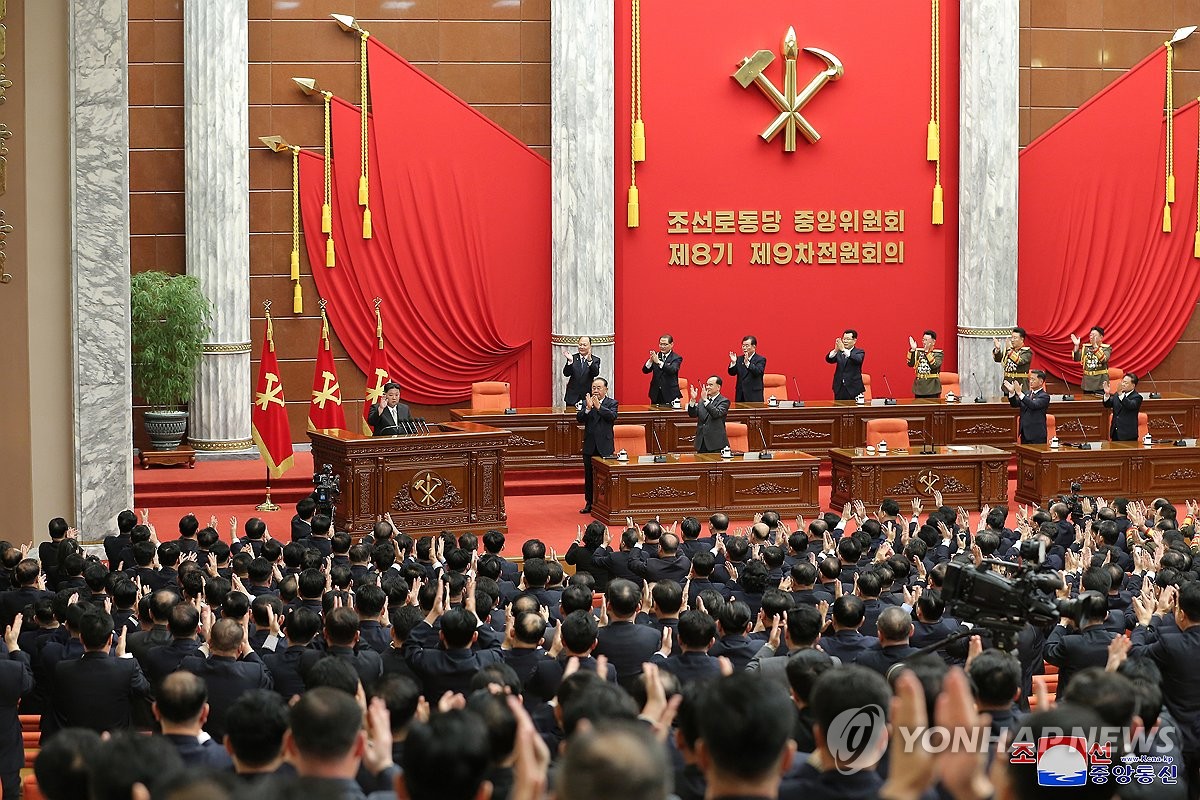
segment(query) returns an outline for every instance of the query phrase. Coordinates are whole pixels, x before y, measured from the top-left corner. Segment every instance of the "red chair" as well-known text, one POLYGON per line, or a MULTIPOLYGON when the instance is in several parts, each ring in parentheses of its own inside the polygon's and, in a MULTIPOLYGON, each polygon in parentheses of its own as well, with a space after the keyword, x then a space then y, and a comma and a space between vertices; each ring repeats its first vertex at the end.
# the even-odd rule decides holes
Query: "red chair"
POLYGON ((866 427, 866 446, 877 446, 880 441, 886 441, 890 449, 908 449, 910 446, 908 421, 900 418, 882 418, 868 420, 866 427))
POLYGON ((477 411, 491 411, 496 410, 503 411, 511 406, 509 383, 497 381, 488 381, 472 383, 471 409, 477 411))
POLYGON ((644 425, 636 424, 618 424, 613 426, 614 434, 614 445, 616 452, 624 449, 630 459, 648 453, 648 448, 646 442, 646 430, 644 425))
POLYGON ((1139 412, 1138 417, 1138 436, 1140 440, 1149 435, 1148 417, 1146 412, 1139 412))
POLYGON ((764 398, 768 399, 773 396, 780 401, 788 400, 786 376, 782 374, 772 373, 763 374, 764 398))
POLYGON ((737 423, 731 422, 726 424, 726 430, 729 442, 729 446, 731 450, 745 453, 749 451, 748 427, 745 423, 737 423))
POLYGON ((1111 386, 1115 388, 1123 379, 1125 372, 1118 368, 1110 367, 1108 370, 1108 380, 1111 386))
POLYGON ((939 378, 942 387, 941 398, 944 399, 947 395, 952 393, 957 397, 962 397, 959 374, 954 372, 939 372, 939 378))
POLYGON ((22 780, 22 796, 23 800, 44 800, 44 795, 40 792, 35 775, 29 772, 22 780))
POLYGON ((865 389, 864 394, 864 400, 868 403, 872 400, 871 381, 871 375, 863 373, 862 378, 865 389))
POLYGON ((687 379, 680 377, 678 380, 681 398, 681 402, 684 406, 688 403, 689 397, 689 383, 687 379))
MULTIPOLYGON (((1056 421, 1054 415, 1046 414, 1047 442, 1056 437, 1056 421)), ((1017 436, 1016 440, 1019 445, 1020 443, 1020 419, 1019 415, 1016 419, 1016 424, 1017 436)))

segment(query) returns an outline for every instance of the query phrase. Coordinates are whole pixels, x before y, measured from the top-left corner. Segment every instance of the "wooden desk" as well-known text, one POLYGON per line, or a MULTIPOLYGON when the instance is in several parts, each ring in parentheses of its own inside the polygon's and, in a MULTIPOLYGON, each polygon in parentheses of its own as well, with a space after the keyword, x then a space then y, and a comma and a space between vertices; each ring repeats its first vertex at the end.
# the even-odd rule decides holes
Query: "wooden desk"
MULTIPOLYGON (((926 441, 936 444, 989 445, 1012 453, 1017 439, 1017 411, 998 397, 982 403, 908 399, 887 407, 879 400, 860 406, 851 401, 807 401, 803 407, 793 407, 786 401, 773 408, 764 403, 734 403, 727 421, 747 424, 750 449, 762 448, 763 436, 771 449, 801 450, 825 458, 831 449, 863 446, 866 424, 869 419, 896 417, 908 419, 910 440, 916 448, 926 441)), ((506 462, 509 469, 578 469, 583 429, 575 422, 575 408, 545 407, 519 409, 516 414, 455 409, 450 413, 455 421, 471 421, 512 432, 506 462)), ((688 417, 685 409, 621 404, 617 423, 646 425, 650 452, 684 452, 693 451, 696 421, 688 417)), ((1055 415, 1059 439, 1067 443, 1107 437, 1108 413, 1099 399, 1079 395, 1077 401, 1052 400, 1048 413, 1055 415)), ((1172 417, 1187 437, 1200 436, 1200 398, 1166 392, 1161 399, 1144 399, 1143 406, 1154 438, 1178 438, 1172 417)))
POLYGON ((1143 445, 1136 442, 1106 442, 1099 442, 1099 449, 1051 448, 1047 445, 1021 445, 1017 447, 1017 477, 1016 500, 1021 503, 1045 503, 1048 498, 1069 492, 1072 483, 1082 484, 1082 494, 1111 498, 1117 496, 1142 499, 1165 497, 1175 502, 1200 496, 1200 446, 1176 447, 1170 444, 1143 445))
POLYGON ((659 514, 671 520, 681 516, 722 512, 746 517, 765 509, 777 510, 784 518, 799 514, 814 515, 819 511, 818 488, 819 459, 804 452, 774 451, 771 460, 757 460, 754 453, 723 460, 719 454, 687 453, 667 456, 667 463, 639 463, 636 457, 627 462, 595 458, 593 515, 605 523, 628 516, 644 517, 659 514))
POLYGON ((390 511, 401 531, 412 536, 433 535, 443 530, 478 533, 490 529, 507 530, 503 491, 504 453, 511 435, 506 431, 468 422, 435 424, 428 433, 403 436, 373 437, 346 430, 310 431, 314 467, 318 472, 327 463, 340 478, 341 496, 335 511, 334 526, 358 537, 370 531, 377 516, 390 511))
POLYGON ((1007 474, 1010 457, 1006 451, 986 445, 971 445, 960 451, 938 446, 933 454, 920 454, 919 449, 868 455, 860 448, 831 450, 832 472, 831 508, 840 509, 852 499, 862 500, 868 507, 876 506, 886 498, 897 500, 903 506, 906 501, 931 499, 935 490, 942 493, 945 504, 977 510, 984 504, 994 505, 1007 502, 1008 492, 1007 474))

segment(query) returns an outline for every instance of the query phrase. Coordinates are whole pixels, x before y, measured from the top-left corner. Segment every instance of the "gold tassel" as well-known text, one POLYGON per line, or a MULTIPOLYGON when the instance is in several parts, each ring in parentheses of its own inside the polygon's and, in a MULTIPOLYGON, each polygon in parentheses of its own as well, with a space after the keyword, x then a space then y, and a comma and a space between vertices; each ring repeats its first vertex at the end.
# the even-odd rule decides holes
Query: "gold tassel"
POLYGON ((325 266, 328 267, 335 267, 335 255, 334 242, 331 236, 326 241, 325 266))
POLYGON ((299 280, 299 250, 292 250, 290 256, 290 278, 293 282, 299 280))
POLYGON ((303 299, 301 286, 298 281, 294 288, 293 309, 293 313, 298 314, 303 313, 303 299))
POLYGON ((927 138, 927 161, 938 161, 940 157, 940 144, 939 125, 936 121, 932 120, 928 123, 927 138))
POLYGON ((359 180, 358 195, 358 204, 365 206, 368 202, 368 180, 366 176, 362 175, 359 180))
POLYGON ((1197 231, 1195 235, 1194 248, 1194 258, 1200 259, 1200 231, 1197 231))
POLYGON ((362 234, 364 239, 372 239, 372 229, 371 212, 369 208, 364 209, 363 218, 362 234))
POLYGON ((638 228, 640 223, 639 198, 639 193, 636 186, 630 186, 628 192, 627 215, 627 227, 632 228, 638 228))
POLYGON ((1166 177, 1166 201, 1169 203, 1175 203, 1175 177, 1173 174, 1166 177))
POLYGON ((941 185, 935 185, 933 190, 932 213, 932 223, 938 225, 943 224, 944 214, 943 189, 941 185))
POLYGON ((322 218, 321 229, 322 233, 330 234, 331 230, 331 208, 330 204, 326 203, 322 205, 322 218))
POLYGON ((1171 209, 1169 204, 1165 203, 1163 210, 1162 231, 1169 234, 1172 230, 1171 209))
POLYGON ((633 122, 633 159, 638 162, 643 162, 645 159, 645 135, 644 122, 640 119, 633 122))

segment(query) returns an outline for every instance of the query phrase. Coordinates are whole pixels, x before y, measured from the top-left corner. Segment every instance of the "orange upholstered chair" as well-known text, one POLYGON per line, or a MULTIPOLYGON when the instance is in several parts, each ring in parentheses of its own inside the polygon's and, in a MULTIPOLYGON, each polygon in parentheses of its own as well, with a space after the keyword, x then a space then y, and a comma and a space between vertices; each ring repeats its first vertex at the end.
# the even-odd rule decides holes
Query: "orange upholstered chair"
POLYGON ((476 411, 503 410, 511 407, 511 402, 508 382, 488 381, 486 382, 477 382, 472 384, 471 408, 476 411))
POLYGON ((1115 390, 1116 385, 1122 381, 1125 374, 1124 371, 1118 368, 1110 367, 1108 370, 1108 380, 1114 389, 1115 390))
POLYGON ((866 446, 876 446, 881 441, 887 441, 889 449, 906 449, 910 447, 908 431, 908 421, 900 418, 882 418, 867 420, 866 433, 866 446))
POLYGON ((24 778, 22 782, 23 794, 22 793, 23 800, 44 800, 44 796, 40 791, 35 774, 29 773, 24 778))
POLYGON ((939 372, 939 378, 942 386, 941 397, 944 399, 948 394, 952 393, 957 397, 962 397, 959 374, 952 372, 939 372))
POLYGON ((681 395, 681 402, 684 406, 687 404, 689 397, 689 383, 687 379, 681 377, 677 379, 681 395))
MULTIPOLYGON (((1054 415, 1046 414, 1047 440, 1047 443, 1056 436, 1056 421, 1054 415)), ((1019 415, 1016 419, 1017 438, 1016 439, 1017 443, 1020 444, 1020 418, 1019 415)))
POLYGON ((1138 417, 1138 434, 1139 440, 1145 437, 1149 432, 1148 417, 1146 412, 1139 412, 1138 417))
POLYGON ((864 400, 869 403, 872 399, 871 382, 871 376, 867 373, 862 374, 862 378, 865 390, 864 393, 864 400))
POLYGON ((772 373, 763 374, 764 396, 765 400, 773 396, 780 401, 788 400, 786 376, 782 374, 772 373))
POLYGON ((631 459, 648 453, 646 441, 646 430, 644 425, 638 424, 618 424, 613 426, 614 436, 614 446, 616 451, 624 450, 631 459))
POLYGON ((725 425, 731 451, 748 452, 750 448, 749 447, 748 426, 744 423, 734 423, 730 422, 725 425))

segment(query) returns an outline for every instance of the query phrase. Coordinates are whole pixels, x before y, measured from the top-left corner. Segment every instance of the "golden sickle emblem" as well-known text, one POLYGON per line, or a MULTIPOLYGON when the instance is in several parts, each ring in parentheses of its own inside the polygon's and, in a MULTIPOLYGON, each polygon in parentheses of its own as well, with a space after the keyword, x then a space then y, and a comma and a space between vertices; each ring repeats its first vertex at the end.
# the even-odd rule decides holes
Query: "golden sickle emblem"
POLYGON ((320 391, 312 390, 312 401, 315 403, 323 410, 327 401, 331 401, 340 406, 341 404, 340 389, 340 385, 333 373, 326 371, 322 371, 323 387, 320 391))
POLYGON ((820 58, 827 65, 803 89, 797 90, 797 39, 794 29, 790 26, 783 40, 781 51, 785 61, 784 88, 782 92, 764 75, 764 70, 774 61, 775 55, 767 50, 759 50, 753 56, 743 59, 732 77, 745 89, 754 83, 774 104, 780 113, 760 136, 770 143, 782 129, 785 134, 785 152, 794 152, 796 148, 796 133, 797 127, 810 143, 816 143, 821 137, 814 127, 799 113, 828 82, 840 79, 844 74, 844 66, 836 56, 821 49, 806 46, 803 50, 820 58))
POLYGON ((282 394, 282 388, 277 375, 268 372, 266 376, 266 383, 265 392, 256 393, 256 403, 265 412, 271 403, 276 403, 284 407, 284 402, 280 395, 282 394))
POLYGON ((917 481, 921 486, 925 495, 932 495, 937 485, 941 482, 941 477, 931 470, 924 470, 918 476, 917 481))
POLYGON ((439 499, 436 495, 438 491, 444 484, 442 480, 433 473, 427 471, 420 475, 418 480, 413 483, 413 487, 421 495, 417 498, 417 502, 425 506, 431 506, 437 503, 439 499))

